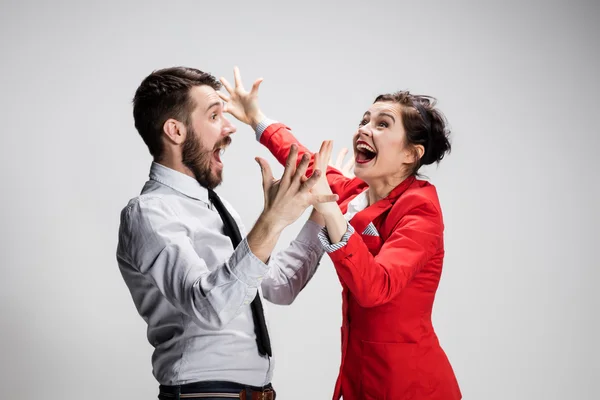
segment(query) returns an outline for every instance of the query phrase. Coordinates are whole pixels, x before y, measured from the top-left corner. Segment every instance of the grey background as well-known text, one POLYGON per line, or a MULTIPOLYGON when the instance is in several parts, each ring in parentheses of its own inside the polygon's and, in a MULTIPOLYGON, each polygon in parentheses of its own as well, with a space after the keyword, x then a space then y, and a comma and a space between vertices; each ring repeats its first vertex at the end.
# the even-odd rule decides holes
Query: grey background
MULTIPOLYGON (((599 211, 598 169, 599 3, 591 1, 551 2, 330 2, 156 2, 2 1, 0 12, 0 108, 3 140, 0 146, 2 276, 0 280, 0 397, 4 399, 150 399, 156 396, 144 323, 137 314, 118 270, 114 254, 119 211, 147 179, 150 158, 132 123, 131 99, 139 82, 154 69, 176 65, 194 66, 232 80, 233 65, 239 65, 247 85, 262 75, 261 104, 268 116, 288 123, 307 146, 316 150, 323 139, 333 139, 336 150, 347 145, 361 116, 377 94, 402 89, 436 96, 454 131, 452 154, 438 167, 425 171, 439 190, 446 223, 447 257, 434 311, 434 325, 455 370, 465 399, 597 399, 599 372, 597 262, 599 211)), ((277 364, 274 381, 282 399, 330 399, 339 363, 340 287, 330 261, 326 258, 314 279, 291 307, 270 306, 272 333, 277 364)), ((282 170, 254 139, 251 130, 241 125, 225 157, 225 181, 220 191, 235 207, 250 227, 262 208, 259 170, 252 157, 266 156, 278 174, 282 170)), ((279 249, 296 235, 304 218, 284 232, 279 249)))

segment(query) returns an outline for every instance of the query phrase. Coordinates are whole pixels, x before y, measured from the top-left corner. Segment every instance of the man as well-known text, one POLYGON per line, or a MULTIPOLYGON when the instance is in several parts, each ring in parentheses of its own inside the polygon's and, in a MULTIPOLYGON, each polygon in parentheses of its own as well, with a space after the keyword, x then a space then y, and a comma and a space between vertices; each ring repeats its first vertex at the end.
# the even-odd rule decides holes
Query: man
MULTIPOLYGON (((139 313, 148 324, 147 338, 155 350, 152 358, 153 373, 159 384, 159 399, 228 398, 275 398, 271 383, 273 368, 271 345, 263 308, 262 297, 276 304, 290 304, 314 274, 323 251, 316 235, 321 227, 318 214, 313 213, 297 237, 286 250, 272 257, 271 253, 282 230, 299 218, 309 205, 337 200, 335 196, 316 196, 309 191, 317 180, 319 171, 307 179, 304 175, 309 161, 304 157, 296 169, 297 148, 293 148, 281 180, 274 181, 266 160, 256 158, 262 169, 265 203, 264 210, 247 236, 240 217, 226 201, 220 199, 213 190, 221 183, 223 166, 220 155, 229 144, 236 129, 224 116, 224 106, 217 92, 221 85, 213 76, 196 69, 177 67, 156 71, 145 78, 135 93, 133 104, 135 125, 154 159, 149 178, 138 197, 131 200, 121 213, 117 258, 120 270, 139 313)), ((251 93, 257 93, 257 84, 251 93)))

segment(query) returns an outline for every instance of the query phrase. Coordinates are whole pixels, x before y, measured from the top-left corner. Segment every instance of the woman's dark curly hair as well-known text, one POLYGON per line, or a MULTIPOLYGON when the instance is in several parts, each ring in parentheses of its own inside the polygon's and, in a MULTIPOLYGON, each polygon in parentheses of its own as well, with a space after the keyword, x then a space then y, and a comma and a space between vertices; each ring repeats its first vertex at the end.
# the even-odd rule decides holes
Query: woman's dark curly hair
POLYGON ((416 145, 421 144, 424 148, 424 155, 420 158, 416 157, 417 160, 412 167, 411 174, 415 176, 421 166, 440 162, 451 149, 451 144, 449 140, 450 131, 445 117, 439 110, 435 108, 436 103, 436 99, 430 96, 412 94, 408 91, 400 91, 390 94, 384 94, 377 96, 374 102, 394 102, 400 104, 402 119, 408 145, 416 145))

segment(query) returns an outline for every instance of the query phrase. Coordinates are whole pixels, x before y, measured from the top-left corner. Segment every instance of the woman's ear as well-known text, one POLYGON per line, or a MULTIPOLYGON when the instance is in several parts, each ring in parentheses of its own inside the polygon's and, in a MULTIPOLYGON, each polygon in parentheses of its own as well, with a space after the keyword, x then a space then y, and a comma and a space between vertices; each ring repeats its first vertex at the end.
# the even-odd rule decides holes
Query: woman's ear
POLYGON ((424 146, 420 144, 416 144, 416 145, 411 146, 406 150, 405 157, 407 163, 412 164, 416 164, 423 157, 424 153, 424 146))

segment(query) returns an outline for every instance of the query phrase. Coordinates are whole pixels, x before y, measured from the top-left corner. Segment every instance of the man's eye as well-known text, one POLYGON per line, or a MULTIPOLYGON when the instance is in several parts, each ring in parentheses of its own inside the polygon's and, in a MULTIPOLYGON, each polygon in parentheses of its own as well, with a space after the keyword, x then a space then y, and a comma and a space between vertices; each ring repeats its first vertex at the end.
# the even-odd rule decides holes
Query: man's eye
POLYGON ((359 126, 363 126, 367 124, 367 121, 364 119, 362 119, 359 124, 359 126))
POLYGON ((216 112, 215 114, 214 112, 211 116, 212 121, 213 120, 216 120, 217 116, 216 112))

